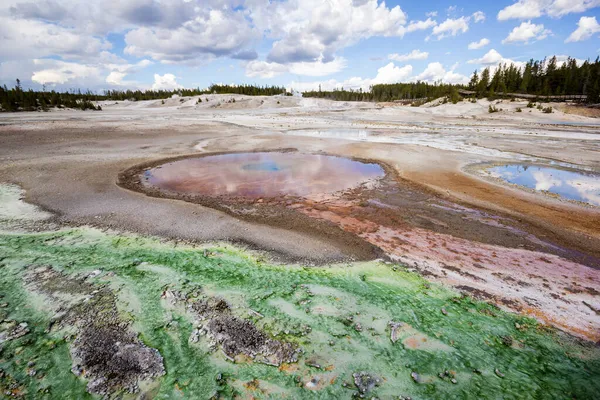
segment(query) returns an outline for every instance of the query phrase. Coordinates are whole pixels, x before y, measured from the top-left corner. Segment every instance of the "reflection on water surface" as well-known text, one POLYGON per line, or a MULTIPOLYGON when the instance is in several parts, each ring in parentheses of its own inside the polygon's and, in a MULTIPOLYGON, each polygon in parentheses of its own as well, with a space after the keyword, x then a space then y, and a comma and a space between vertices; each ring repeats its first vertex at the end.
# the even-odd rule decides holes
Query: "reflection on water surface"
POLYGON ((273 197, 286 195, 308 197, 314 195, 327 194, 355 187, 365 182, 383 177, 385 173, 379 164, 361 162, 342 157, 285 152, 258 152, 256 153, 236 153, 185 159, 168 163, 145 172, 146 182, 161 189, 180 193, 211 196, 238 196, 250 198, 273 197))
POLYGON ((594 205, 600 206, 600 176, 587 172, 580 172, 537 166, 518 165, 506 165, 489 168, 490 174, 509 182, 539 191, 547 191, 568 199, 584 202, 594 205))

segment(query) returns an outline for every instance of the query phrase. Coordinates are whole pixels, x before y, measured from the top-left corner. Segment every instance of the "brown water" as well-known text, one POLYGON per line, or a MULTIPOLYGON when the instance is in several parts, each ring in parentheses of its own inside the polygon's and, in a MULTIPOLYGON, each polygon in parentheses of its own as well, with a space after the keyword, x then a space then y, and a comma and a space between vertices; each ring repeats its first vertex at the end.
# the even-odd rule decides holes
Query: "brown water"
POLYGON ((366 182, 373 181, 386 175, 383 168, 376 163, 366 163, 336 156, 320 155, 285 152, 259 152, 255 153, 237 153, 185 159, 168 163, 145 172, 145 182, 160 189, 186 194, 212 196, 226 196, 251 198, 276 197, 288 195, 306 197, 328 194, 356 187, 366 182))

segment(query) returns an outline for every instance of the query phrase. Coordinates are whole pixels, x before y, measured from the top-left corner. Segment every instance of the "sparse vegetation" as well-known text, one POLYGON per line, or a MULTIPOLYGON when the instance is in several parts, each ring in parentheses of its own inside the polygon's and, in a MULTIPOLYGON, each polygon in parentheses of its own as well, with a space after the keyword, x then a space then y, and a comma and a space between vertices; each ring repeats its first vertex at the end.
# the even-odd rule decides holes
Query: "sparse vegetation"
POLYGON ((553 108, 549 106, 542 109, 543 114, 544 113, 551 113, 553 112, 553 108))
POLYGON ((488 112, 491 113, 495 113, 501 111, 501 109, 499 109, 494 106, 490 104, 488 108, 488 112))
POLYGON ((536 104, 533 102, 528 102, 527 107, 530 108, 534 108, 536 104))
POLYGON ((162 99, 164 105, 164 99, 168 99, 175 95, 181 96, 180 103, 185 101, 182 97, 190 97, 208 93, 254 95, 278 95, 286 92, 285 87, 271 86, 239 85, 212 85, 207 89, 179 89, 170 91, 160 90, 134 91, 128 90, 124 91, 112 90, 106 91, 102 94, 97 94, 90 91, 85 92, 77 91, 65 92, 45 91, 24 90, 21 86, 21 82, 17 79, 16 85, 13 89, 9 89, 5 86, 0 88, 0 110, 5 111, 45 111, 52 107, 63 108, 71 108, 85 110, 102 110, 92 102, 104 100, 127 100, 132 101, 162 99))
POLYGON ((46 111, 53 107, 60 108, 68 108, 84 110, 102 110, 101 106, 96 106, 93 101, 103 100, 102 98, 90 92, 84 93, 78 92, 70 92, 42 91, 24 90, 19 79, 17 79, 15 87, 9 90, 6 86, 0 87, 0 100, 1 110, 7 112, 30 111, 46 111))
POLYGON ((520 113, 521 111, 522 113, 522 108, 521 107, 517 107, 515 111, 520 113))

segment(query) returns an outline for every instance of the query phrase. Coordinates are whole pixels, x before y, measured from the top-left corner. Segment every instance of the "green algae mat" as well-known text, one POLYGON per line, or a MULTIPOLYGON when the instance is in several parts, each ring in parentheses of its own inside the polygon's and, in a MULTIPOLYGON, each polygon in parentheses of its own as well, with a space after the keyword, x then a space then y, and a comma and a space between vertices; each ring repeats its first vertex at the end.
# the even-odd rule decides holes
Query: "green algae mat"
POLYGON ((84 228, 37 232, 17 232, 19 228, 39 229, 35 222, 44 221, 48 215, 18 200, 20 189, 0 184, 0 308, 0 397, 42 399, 127 398, 186 399, 232 398, 314 399, 349 398, 409 399, 595 399, 600 392, 600 348, 529 320, 429 282, 402 266, 383 262, 351 263, 317 267, 273 264, 262 254, 226 244, 195 246, 84 228))
POLYGON ((91 229, 75 229, 48 233, 0 235, 1 348, 0 359, 0 387, 3 394, 33 398, 91 398, 95 396, 136 396, 142 393, 155 398, 348 398, 355 396, 386 398, 578 398, 593 398, 600 393, 600 353, 598 348, 544 327, 530 319, 511 314, 430 283, 400 266, 378 262, 336 265, 318 268, 272 265, 258 256, 227 245, 189 247, 138 237, 110 234, 91 229), (112 348, 106 351, 94 351, 99 343, 95 333, 104 331, 103 343, 112 348))

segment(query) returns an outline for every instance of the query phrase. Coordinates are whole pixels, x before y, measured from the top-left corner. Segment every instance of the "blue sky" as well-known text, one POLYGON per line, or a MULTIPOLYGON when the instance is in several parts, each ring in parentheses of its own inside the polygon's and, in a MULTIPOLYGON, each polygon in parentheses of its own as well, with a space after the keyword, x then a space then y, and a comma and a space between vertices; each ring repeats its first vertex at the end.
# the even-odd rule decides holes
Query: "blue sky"
POLYGON ((445 1, 311 0, 108 0, 92 3, 86 0, 3 0, 0 10, 0 83, 11 86, 18 77, 26 87, 110 89, 170 89, 180 87, 205 87, 212 83, 250 83, 285 86, 299 90, 340 87, 367 89, 371 84, 421 80, 430 81, 465 82, 475 69, 493 68, 502 62, 520 65, 527 60, 554 56, 570 56, 581 60, 597 58, 600 50, 600 0, 512 0, 491 2, 445 1))

